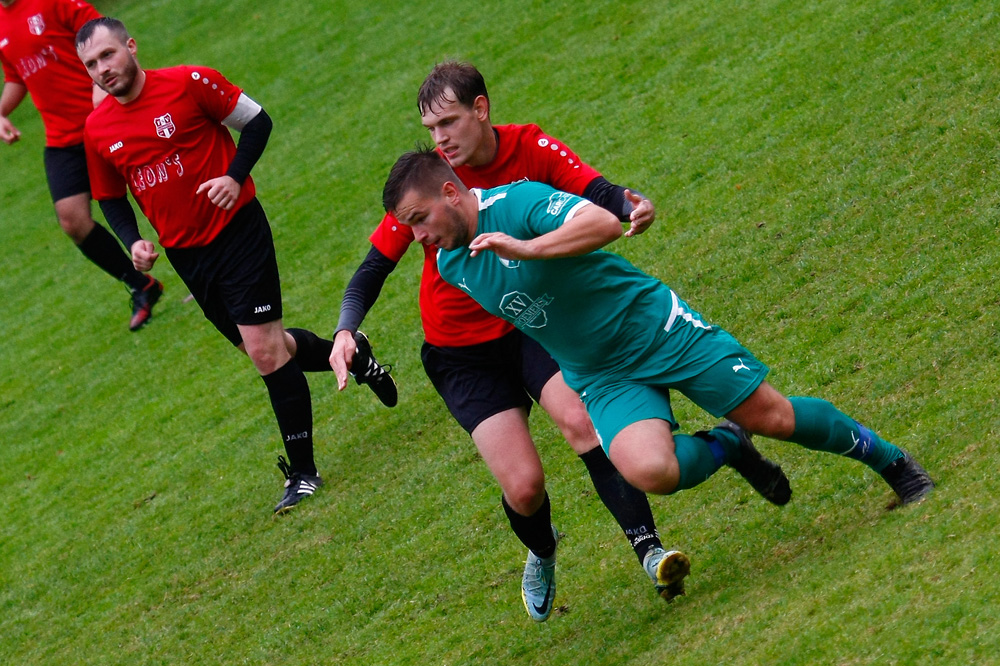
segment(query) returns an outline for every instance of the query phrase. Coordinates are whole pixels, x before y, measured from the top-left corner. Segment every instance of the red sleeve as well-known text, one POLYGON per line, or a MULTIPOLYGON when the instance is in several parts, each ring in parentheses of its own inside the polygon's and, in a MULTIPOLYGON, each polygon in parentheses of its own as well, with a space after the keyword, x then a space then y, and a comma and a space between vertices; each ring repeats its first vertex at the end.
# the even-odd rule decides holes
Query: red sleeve
POLYGON ((373 246, 389 259, 397 263, 401 260, 414 238, 412 231, 409 227, 399 222, 394 215, 387 213, 369 239, 373 246))
POLYGON ((187 89, 200 108, 210 117, 220 122, 232 113, 243 90, 229 81, 219 71, 206 67, 192 66, 186 68, 188 72, 187 81, 187 89))
POLYGON ((16 84, 25 85, 23 81, 16 71, 15 67, 2 56, 2 52, 0 52, 0 64, 2 67, 4 75, 4 81, 16 84))
POLYGON ((581 195, 589 183, 601 175, 597 170, 582 161, 577 154, 559 140, 546 134, 537 125, 528 125, 521 146, 524 158, 541 167, 547 177, 537 179, 550 185, 559 190, 581 195))
POLYGON ((93 19, 100 18, 101 14, 90 4, 82 0, 67 0, 57 3, 55 10, 59 20, 73 32, 78 32, 81 27, 87 22, 93 19))

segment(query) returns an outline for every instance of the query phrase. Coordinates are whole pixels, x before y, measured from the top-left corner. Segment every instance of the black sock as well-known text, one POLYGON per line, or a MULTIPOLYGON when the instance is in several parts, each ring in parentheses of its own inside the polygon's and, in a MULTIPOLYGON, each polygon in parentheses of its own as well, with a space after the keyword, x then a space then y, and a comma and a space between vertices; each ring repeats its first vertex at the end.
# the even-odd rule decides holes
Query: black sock
POLYGON ((313 454, 311 396, 306 378, 293 358, 287 364, 262 378, 268 390, 273 410, 275 414, 292 471, 312 475, 317 475, 313 454))
POLYGON ((609 460, 601 447, 597 447, 579 456, 586 466, 598 495, 620 526, 641 563, 650 548, 662 546, 660 540, 646 495, 627 482, 609 460))
POLYGON ((89 260, 116 279, 125 282, 133 291, 143 289, 149 282, 148 278, 135 269, 127 255, 111 233, 101 225, 95 222, 94 228, 77 247, 89 260))
POLYGON ((299 328, 287 328, 286 331, 294 338, 297 347, 295 359, 300 368, 305 372, 323 372, 332 370, 329 359, 333 349, 333 342, 319 337, 311 331, 299 328))
POLYGON ((514 511, 507 502, 506 498, 502 495, 502 505, 515 534, 525 546, 537 556, 543 558, 549 557, 555 552, 556 544, 552 530, 550 504, 547 493, 539 509, 532 516, 524 516, 514 511))

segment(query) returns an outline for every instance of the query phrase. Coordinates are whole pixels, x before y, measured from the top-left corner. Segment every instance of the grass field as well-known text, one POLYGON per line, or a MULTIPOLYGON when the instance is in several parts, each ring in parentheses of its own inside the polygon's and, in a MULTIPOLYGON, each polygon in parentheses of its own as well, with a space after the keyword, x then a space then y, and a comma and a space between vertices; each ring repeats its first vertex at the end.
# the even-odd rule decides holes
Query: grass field
MULTIPOLYGON (((0 291, 3 295, 0 390, 0 664, 546 664, 1000 664, 1000 482, 996 471, 1000 342, 1000 198, 997 187, 1000 115, 1000 15, 992 3, 970 1, 562 2, 486 0, 457 10, 455 2, 208 2, 95 3, 130 26, 146 68, 194 62, 217 67, 264 105, 276 123, 268 150, 253 174, 276 236, 287 324, 332 333, 345 283, 367 251, 385 175, 396 157, 426 135, 415 111, 415 91, 433 63, 452 56, 476 62, 488 78, 495 122, 538 122, 614 181, 639 188, 658 204, 658 223, 648 234, 613 246, 739 338, 772 368, 771 381, 786 393, 825 397, 915 454, 940 482, 924 504, 889 512, 892 494, 876 474, 851 461, 765 440, 759 446, 787 469, 796 495, 784 509, 767 505, 728 469, 689 493, 651 500, 664 543, 684 550, 693 561, 687 596, 667 605, 658 599, 574 456, 542 413, 532 415, 562 541, 557 610, 544 626, 530 622, 518 598, 524 552, 502 517, 498 490, 464 432, 452 422, 422 371, 416 294, 421 252, 405 256, 364 327, 400 382, 400 405, 389 411, 358 386, 338 395, 332 375, 312 375, 318 463, 328 485, 293 514, 272 521, 282 482, 273 461, 282 448, 261 380, 201 316, 165 260, 155 270, 168 290, 147 330, 129 334, 125 291, 84 261, 55 225, 41 166, 43 127, 27 103, 13 115, 24 139, 0 150, 0 291)), ((687 431, 709 426, 712 419, 678 397, 675 405, 687 431)))

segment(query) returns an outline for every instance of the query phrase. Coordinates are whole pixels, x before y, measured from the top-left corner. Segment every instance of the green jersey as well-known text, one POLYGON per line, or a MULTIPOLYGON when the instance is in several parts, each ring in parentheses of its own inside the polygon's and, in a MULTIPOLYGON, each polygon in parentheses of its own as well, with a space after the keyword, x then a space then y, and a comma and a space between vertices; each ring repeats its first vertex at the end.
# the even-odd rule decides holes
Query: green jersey
MULTIPOLYGON (((575 257, 526 261, 504 260, 488 250, 472 257, 467 246, 450 251, 438 250, 437 263, 443 279, 465 291, 487 311, 506 320, 543 345, 561 367, 567 384, 579 392, 598 377, 626 377, 652 350, 667 346, 669 357, 678 359, 697 337, 712 328, 684 304, 668 286, 638 269, 622 257, 602 250, 575 257)), ((520 182, 486 190, 472 189, 479 200, 478 233, 501 232, 525 241, 557 229, 590 201, 536 182, 520 182)))

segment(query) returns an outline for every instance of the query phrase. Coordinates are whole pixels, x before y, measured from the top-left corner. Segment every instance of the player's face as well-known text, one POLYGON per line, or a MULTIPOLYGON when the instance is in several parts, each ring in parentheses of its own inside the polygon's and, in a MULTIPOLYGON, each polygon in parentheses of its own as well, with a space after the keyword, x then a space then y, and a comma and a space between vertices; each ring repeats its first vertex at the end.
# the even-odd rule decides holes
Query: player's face
POLYGON ((136 51, 135 42, 131 37, 124 43, 114 34, 105 27, 97 27, 90 40, 78 46, 78 55, 95 83, 111 95, 117 97, 128 97, 137 79, 139 68, 135 55, 136 51))
POLYGON ((399 221, 412 229, 416 240, 426 246, 435 246, 447 250, 451 250, 467 245, 470 241, 469 226, 462 216, 461 211, 443 196, 423 194, 412 188, 400 200, 394 213, 399 221))
POLYGON ((421 114, 422 123, 428 130, 433 140, 452 167, 468 166, 480 166, 480 155, 483 151, 484 131, 490 131, 488 119, 488 106, 485 98, 479 97, 471 108, 458 102, 452 90, 448 87, 443 95, 421 114))

